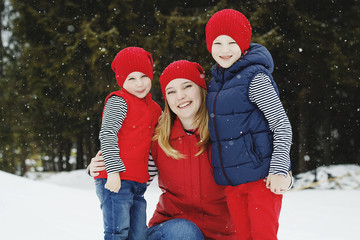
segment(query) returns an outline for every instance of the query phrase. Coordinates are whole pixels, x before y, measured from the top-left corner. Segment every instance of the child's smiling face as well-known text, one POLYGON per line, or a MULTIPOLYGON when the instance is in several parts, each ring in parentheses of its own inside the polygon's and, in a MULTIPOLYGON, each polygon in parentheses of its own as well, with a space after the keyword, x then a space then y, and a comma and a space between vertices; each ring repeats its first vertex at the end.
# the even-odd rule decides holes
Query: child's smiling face
POLYGON ((133 95, 139 98, 144 98, 149 92, 151 88, 151 80, 148 76, 141 72, 131 72, 124 81, 123 88, 133 95))
POLYGON ((211 52, 214 59, 220 66, 224 68, 228 68, 232 66, 241 56, 242 53, 240 48, 234 39, 227 35, 219 35, 213 42, 211 52))

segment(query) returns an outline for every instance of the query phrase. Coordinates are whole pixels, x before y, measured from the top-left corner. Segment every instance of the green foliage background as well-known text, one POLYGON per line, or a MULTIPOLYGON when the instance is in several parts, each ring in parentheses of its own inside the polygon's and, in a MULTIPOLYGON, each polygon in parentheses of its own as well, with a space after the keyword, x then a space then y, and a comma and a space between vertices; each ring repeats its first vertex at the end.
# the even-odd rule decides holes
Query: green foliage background
POLYGON ((155 72, 152 91, 153 97, 159 104, 163 104, 158 78, 165 67, 174 60, 185 59, 200 63, 206 71, 206 79, 210 80, 210 67, 215 63, 206 49, 205 38, 205 23, 216 11, 226 8, 238 9, 249 18, 253 29, 252 41, 265 45, 273 55, 275 66, 274 77, 281 92, 281 97, 293 127, 294 137, 291 155, 294 172, 302 172, 323 165, 346 163, 360 163, 360 132, 359 128, 360 110, 359 72, 360 0, 260 0, 256 1, 218 0, 179 1, 159 0, 117 0, 69 0, 57 1, 39 0, 25 1, 11 0, 11 8, 0 8, 3 18, 9 18, 9 24, 2 24, 1 28, 12 33, 7 45, 1 44, 0 101, 0 169, 23 174, 26 170, 25 158, 36 158, 46 170, 58 171, 84 168, 99 148, 98 136, 104 99, 108 93, 118 88, 110 65, 117 52, 128 46, 138 46, 148 50, 153 55, 155 72), (70 162, 71 153, 76 156, 76 162, 70 162), (76 147, 76 153, 70 151, 76 147))

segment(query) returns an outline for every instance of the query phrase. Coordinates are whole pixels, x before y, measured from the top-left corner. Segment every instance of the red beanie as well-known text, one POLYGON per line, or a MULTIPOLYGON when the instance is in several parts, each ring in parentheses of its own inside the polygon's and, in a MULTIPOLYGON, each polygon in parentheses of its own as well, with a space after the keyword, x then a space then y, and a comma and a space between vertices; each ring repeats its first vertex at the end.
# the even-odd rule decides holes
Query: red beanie
POLYGON ((165 99, 165 89, 169 82, 173 80, 178 78, 182 78, 190 80, 206 90, 205 75, 205 73, 202 67, 198 63, 186 61, 187 60, 180 60, 174 62, 167 66, 163 72, 160 77, 160 81, 161 89, 164 97, 165 99))
POLYGON ((143 49, 138 47, 127 47, 119 52, 116 56, 112 63, 111 67, 115 73, 116 79, 119 86, 122 87, 125 80, 129 74, 136 71, 141 72, 148 76, 152 81, 153 75, 153 60, 151 54, 143 49))
POLYGON ((206 36, 207 50, 211 53, 212 46, 213 42, 218 36, 223 35, 227 35, 234 39, 239 46, 242 52, 244 52, 249 49, 252 31, 251 26, 247 18, 243 14, 238 11, 231 9, 225 9, 215 13, 209 20, 207 23, 205 31, 206 31, 206 36))

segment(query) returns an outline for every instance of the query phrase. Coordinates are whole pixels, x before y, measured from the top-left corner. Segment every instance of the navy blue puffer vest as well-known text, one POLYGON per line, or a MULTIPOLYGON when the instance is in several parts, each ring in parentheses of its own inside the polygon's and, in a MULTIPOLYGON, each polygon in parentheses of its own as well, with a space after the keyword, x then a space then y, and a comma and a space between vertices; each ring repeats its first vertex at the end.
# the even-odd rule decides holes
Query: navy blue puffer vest
POLYGON ((213 172, 216 183, 220 185, 230 185, 235 186, 241 184, 258 180, 264 178, 268 175, 273 148, 273 135, 263 113, 259 110, 257 106, 249 100, 249 88, 251 81, 257 73, 263 73, 269 76, 278 95, 278 89, 272 77, 273 65, 272 57, 266 48, 258 44, 251 44, 249 51, 236 62, 231 67, 227 69, 222 68, 217 64, 211 69, 213 77, 208 85, 207 104, 209 115, 209 130, 212 143, 211 154, 211 160, 213 167, 213 172))

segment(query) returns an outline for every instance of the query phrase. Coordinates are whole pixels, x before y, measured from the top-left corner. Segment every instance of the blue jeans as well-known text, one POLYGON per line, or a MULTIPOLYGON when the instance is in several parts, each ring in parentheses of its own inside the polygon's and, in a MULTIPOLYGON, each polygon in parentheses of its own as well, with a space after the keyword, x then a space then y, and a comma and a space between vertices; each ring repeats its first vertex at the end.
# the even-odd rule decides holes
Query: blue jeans
POLYGON ((194 240, 204 240, 204 237, 200 229, 192 222, 188 220, 179 218, 180 219, 172 219, 157 225, 151 227, 148 231, 148 240, 183 240, 187 239, 194 240))
POLYGON ((146 201, 144 198, 144 193, 146 189, 146 183, 141 184, 133 181, 121 180, 121 190, 117 193, 111 192, 104 187, 107 179, 95 179, 96 189, 96 193, 100 201, 103 214, 104 228, 104 240, 123 240, 127 239, 132 240, 143 240, 147 239, 146 212, 146 201))

